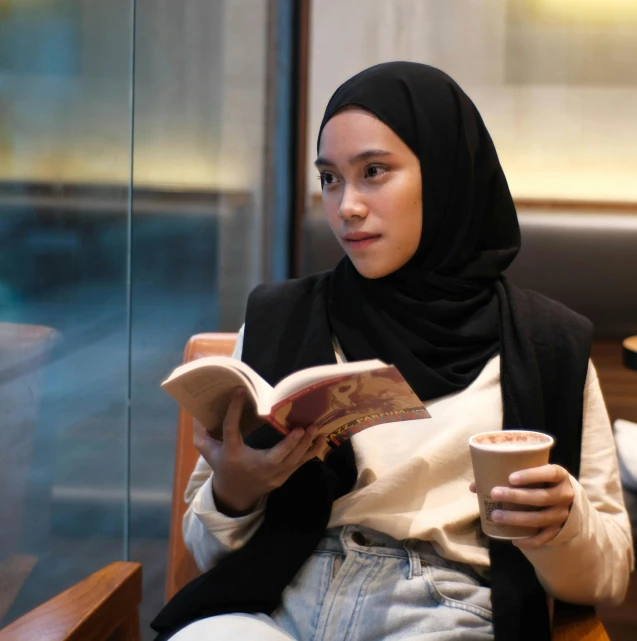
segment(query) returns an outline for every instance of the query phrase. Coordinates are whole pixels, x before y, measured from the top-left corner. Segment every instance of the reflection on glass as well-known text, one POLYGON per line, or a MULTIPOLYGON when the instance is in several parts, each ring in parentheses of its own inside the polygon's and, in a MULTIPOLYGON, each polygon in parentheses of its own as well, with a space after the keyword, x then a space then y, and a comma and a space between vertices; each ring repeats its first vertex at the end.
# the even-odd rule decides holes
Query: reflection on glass
POLYGON ((261 266, 262 193, 265 131, 267 0, 192 1, 184 3, 137 0, 132 276, 133 280, 131 450, 131 560, 144 563, 144 599, 141 610, 142 631, 147 635, 149 622, 162 606, 178 409, 176 403, 158 387, 160 382, 181 360, 186 341, 195 333, 209 331, 236 331, 242 322, 248 292, 258 282, 261 266))
POLYGON ((0 562, 0 627, 109 562, 123 558, 125 488, 124 469, 127 347, 125 274, 130 114, 129 106, 130 8, 128 0, 97 3, 84 0, 29 0, 0 2, 0 562))
POLYGON ((262 252, 269 4, 267 0, 165 2, 121 0, 0 0, 0 409, 0 579, 11 582, 0 586, 0 627, 109 562, 128 557, 144 564, 144 599, 141 612, 142 638, 152 638, 148 623, 163 603, 177 407, 159 388, 159 382, 181 360, 183 347, 192 333, 239 329, 248 293, 263 274, 262 252), (132 65, 132 9, 135 13, 135 69, 132 65))

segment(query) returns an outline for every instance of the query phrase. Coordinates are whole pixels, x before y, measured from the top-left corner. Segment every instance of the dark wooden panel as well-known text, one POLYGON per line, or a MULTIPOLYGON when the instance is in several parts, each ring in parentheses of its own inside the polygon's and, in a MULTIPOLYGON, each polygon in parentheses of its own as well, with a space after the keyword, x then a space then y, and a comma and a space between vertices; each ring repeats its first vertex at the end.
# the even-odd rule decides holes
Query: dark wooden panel
POLYGON ((593 345, 592 354, 593 361, 597 369, 602 389, 611 420, 619 418, 637 422, 637 372, 627 369, 622 363, 622 348, 621 341, 607 340, 609 341, 595 341, 593 345))

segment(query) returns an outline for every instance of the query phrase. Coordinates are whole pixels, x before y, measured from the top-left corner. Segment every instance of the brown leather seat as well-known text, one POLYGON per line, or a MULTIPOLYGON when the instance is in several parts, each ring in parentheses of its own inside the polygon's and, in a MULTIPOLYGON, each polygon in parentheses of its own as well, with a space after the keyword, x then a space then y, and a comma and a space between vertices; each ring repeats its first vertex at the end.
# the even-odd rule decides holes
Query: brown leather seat
MULTIPOLYGON (((187 550, 183 541, 182 530, 182 520, 187 506, 184 500, 184 495, 189 479, 199 455, 193 444, 192 417, 180 408, 176 447, 168 561, 166 584, 166 600, 170 599, 180 588, 199 574, 196 564, 187 550)), ((204 356, 232 354, 237 335, 232 333, 208 333, 193 336, 187 343, 184 353, 184 363, 204 356)))

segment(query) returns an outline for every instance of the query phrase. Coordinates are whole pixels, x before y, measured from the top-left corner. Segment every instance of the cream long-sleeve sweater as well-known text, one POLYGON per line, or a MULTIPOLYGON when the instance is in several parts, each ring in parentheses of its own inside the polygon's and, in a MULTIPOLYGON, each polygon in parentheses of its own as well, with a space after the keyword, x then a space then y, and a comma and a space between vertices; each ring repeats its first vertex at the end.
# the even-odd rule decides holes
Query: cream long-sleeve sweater
MULTIPOLYGON (((354 436, 352 440, 358 471, 358 480, 352 491, 335 502, 328 527, 361 524, 400 539, 413 538, 430 541, 442 557, 482 567, 489 565, 487 538, 481 533, 477 498, 467 489, 473 478, 468 439, 474 433, 502 429, 503 410, 500 388, 500 360, 498 355, 489 361, 477 379, 465 390, 426 403, 432 419, 377 426, 354 436)), ((549 595, 570 602, 584 604, 619 603, 623 599, 634 563, 631 531, 623 500, 613 434, 594 366, 590 362, 584 396, 583 430, 579 481, 571 477, 575 498, 569 517, 558 536, 544 547, 523 551, 535 568, 537 576, 549 595)), ((185 499, 189 506, 183 521, 183 534, 187 546, 202 571, 211 567, 224 555, 242 546, 252 535, 262 520, 265 500, 251 514, 237 518, 228 517, 216 510, 211 485, 213 471, 201 457, 188 483, 185 499)), ((242 327, 233 356, 240 359, 243 341, 242 327)), ((337 357, 343 358, 337 345, 337 357)))

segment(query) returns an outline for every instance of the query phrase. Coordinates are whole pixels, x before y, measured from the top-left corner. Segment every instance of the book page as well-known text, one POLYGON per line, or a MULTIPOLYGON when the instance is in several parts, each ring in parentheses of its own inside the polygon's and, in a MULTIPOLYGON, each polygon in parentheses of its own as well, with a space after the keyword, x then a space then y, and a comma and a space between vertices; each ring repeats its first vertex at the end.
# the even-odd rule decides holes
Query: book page
POLYGON ((256 397, 261 401, 267 400, 267 406, 269 410, 269 397, 272 392, 272 387, 256 372, 247 364, 237 359, 226 356, 210 356, 197 359, 181 365, 177 367, 161 385, 163 389, 166 384, 191 372, 211 367, 222 369, 236 370, 245 378, 254 391, 256 397))
POLYGON ((272 424, 287 431, 299 426, 319 425, 318 435, 326 439, 326 446, 334 448, 358 432, 378 424, 429 418, 430 414, 394 365, 384 367, 342 376, 336 379, 318 382, 275 404, 269 419, 272 424))
POLYGON ((203 366, 185 371, 178 376, 171 376, 161 386, 195 418, 205 427, 213 437, 222 440, 222 425, 234 390, 239 386, 243 386, 247 393, 241 423, 241 430, 244 436, 263 423, 263 419, 259 417, 257 408, 259 400, 253 379, 248 378, 243 372, 225 365, 206 365, 204 362, 203 366))

